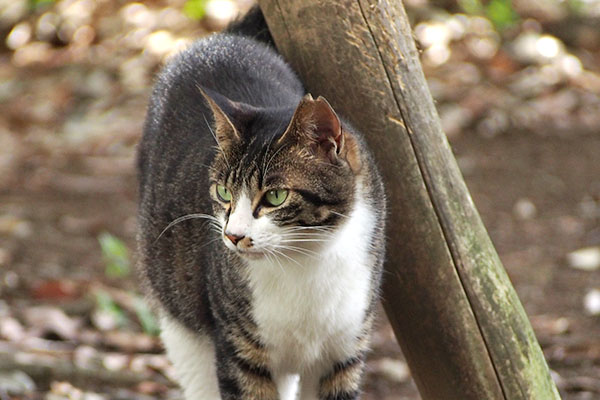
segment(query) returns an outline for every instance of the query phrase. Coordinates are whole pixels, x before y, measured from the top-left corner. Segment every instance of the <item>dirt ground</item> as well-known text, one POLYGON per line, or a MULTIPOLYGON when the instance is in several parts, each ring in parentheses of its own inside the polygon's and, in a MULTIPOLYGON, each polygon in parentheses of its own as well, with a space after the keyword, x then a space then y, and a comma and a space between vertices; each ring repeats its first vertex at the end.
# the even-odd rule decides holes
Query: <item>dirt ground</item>
MULTIPOLYGON (((143 85, 125 89, 119 67, 96 68, 91 62, 60 64, 48 68, 38 65, 17 67, 5 51, 0 58, 0 237, 0 399, 125 399, 178 398, 178 394, 156 339, 143 333, 138 323, 128 322, 118 327, 104 327, 94 316, 99 307, 93 295, 99 287, 110 293, 124 310, 137 288, 134 273, 123 279, 107 276, 98 237, 105 231, 122 240, 133 253, 135 242, 136 186, 134 167, 135 144, 140 136, 149 88, 143 85), (1 387, 19 369, 34 381, 34 387, 12 395, 1 387), (39 310, 63 310, 66 323, 78 323, 69 333, 37 317, 39 310), (102 361, 92 369, 79 368, 78 357, 92 351, 102 361), (128 339, 110 341, 114 331, 124 331, 128 339), (141 371, 131 367, 137 359, 144 365, 141 371), (29 356, 49 367, 26 361, 29 356), (128 379, 130 370, 140 373, 128 379), (121 354, 127 359, 115 364, 121 354)), ((600 318, 584 308, 584 298, 590 291, 600 288, 600 271, 573 268, 567 255, 579 249, 600 247, 600 126, 553 129, 552 124, 526 129, 510 127, 489 135, 472 123, 449 138, 473 198, 499 254, 529 316, 564 400, 600 399, 600 318)), ((365 400, 419 399, 418 394, 384 316, 374 337, 365 386, 365 400)))

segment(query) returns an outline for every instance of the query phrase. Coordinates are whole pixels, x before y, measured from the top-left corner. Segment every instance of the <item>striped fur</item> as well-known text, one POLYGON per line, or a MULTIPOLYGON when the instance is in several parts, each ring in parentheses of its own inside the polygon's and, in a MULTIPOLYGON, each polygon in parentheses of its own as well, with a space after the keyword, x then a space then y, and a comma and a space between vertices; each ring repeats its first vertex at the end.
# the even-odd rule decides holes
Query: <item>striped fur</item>
POLYGON ((325 99, 308 97, 295 75, 270 47, 239 35, 219 34, 201 40, 170 62, 159 76, 151 101, 138 156, 139 184, 139 250, 140 270, 151 299, 161 314, 162 338, 187 400, 338 400, 359 398, 361 377, 373 322, 383 261, 385 200, 381 180, 361 135, 337 115, 325 99), (286 190, 283 204, 273 206, 266 198, 270 190, 286 190), (223 198, 218 188, 226 188, 232 199, 223 198))

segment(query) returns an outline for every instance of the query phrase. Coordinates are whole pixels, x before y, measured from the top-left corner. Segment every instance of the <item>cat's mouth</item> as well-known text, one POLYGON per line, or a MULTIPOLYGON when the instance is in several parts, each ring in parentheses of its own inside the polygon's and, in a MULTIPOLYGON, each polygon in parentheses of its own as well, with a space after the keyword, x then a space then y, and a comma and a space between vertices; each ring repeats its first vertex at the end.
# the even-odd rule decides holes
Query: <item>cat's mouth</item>
POLYGON ((240 247, 240 245, 233 244, 231 240, 227 238, 223 238, 226 247, 240 256, 247 259, 255 260, 260 259, 265 257, 265 252, 257 249, 253 247, 240 247))

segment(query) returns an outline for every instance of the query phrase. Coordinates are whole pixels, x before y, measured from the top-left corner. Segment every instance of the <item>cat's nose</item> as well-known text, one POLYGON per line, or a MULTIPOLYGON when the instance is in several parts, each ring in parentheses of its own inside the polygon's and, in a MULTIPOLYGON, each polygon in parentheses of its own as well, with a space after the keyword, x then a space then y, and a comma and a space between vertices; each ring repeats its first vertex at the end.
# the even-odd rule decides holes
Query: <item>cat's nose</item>
POLYGON ((244 239, 245 236, 239 236, 234 234, 226 233, 225 234, 225 235, 235 246, 240 240, 244 239))

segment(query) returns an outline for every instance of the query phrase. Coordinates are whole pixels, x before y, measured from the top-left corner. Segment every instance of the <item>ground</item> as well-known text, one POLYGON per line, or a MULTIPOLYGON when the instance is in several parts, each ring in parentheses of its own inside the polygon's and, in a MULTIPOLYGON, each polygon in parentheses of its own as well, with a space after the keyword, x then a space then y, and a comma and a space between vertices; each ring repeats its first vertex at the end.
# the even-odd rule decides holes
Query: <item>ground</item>
MULTIPOLYGON (((166 38, 167 28, 143 28, 145 12, 162 12, 176 22, 183 15, 166 13, 163 2, 151 2, 155 8, 124 3, 114 17, 104 2, 95 8, 97 37, 85 45, 64 43, 56 50, 46 48, 28 55, 23 49, 36 41, 0 53, 0 399, 125 399, 178 398, 179 394, 170 377, 172 372, 150 327, 141 328, 145 309, 140 306, 135 272, 106 272, 112 261, 135 265, 136 178, 134 168, 135 144, 140 137, 152 74, 167 51, 160 50, 160 36, 174 45, 176 37, 166 38), (101 249, 98 238, 108 232, 118 249, 101 249), (137 32, 146 39, 140 48, 131 37, 137 32), (120 240, 130 251, 122 258, 120 240)), ((451 58, 440 65, 421 37, 425 70, 454 152, 472 196, 507 271, 528 314, 564 400, 600 399, 600 319, 583 299, 600 286, 598 267, 575 268, 569 254, 583 248, 597 249, 600 244, 600 110, 593 55, 577 53, 582 74, 536 85, 535 93, 524 83, 547 73, 547 63, 519 60, 518 52, 511 53, 498 43, 495 55, 485 59, 455 55, 467 52, 457 38, 451 58)), ((373 342, 365 386, 365 399, 419 399, 418 394, 383 312, 373 342)), ((205 33, 193 24, 185 31, 191 38, 205 33)), ((32 25, 44 15, 43 11, 22 20, 32 25)), ((422 24, 416 38, 429 28, 422 24)))

